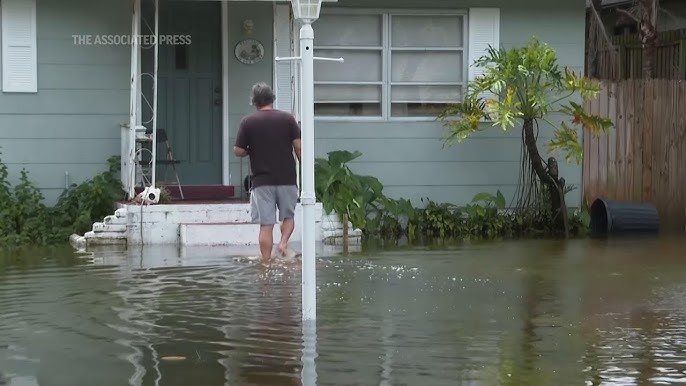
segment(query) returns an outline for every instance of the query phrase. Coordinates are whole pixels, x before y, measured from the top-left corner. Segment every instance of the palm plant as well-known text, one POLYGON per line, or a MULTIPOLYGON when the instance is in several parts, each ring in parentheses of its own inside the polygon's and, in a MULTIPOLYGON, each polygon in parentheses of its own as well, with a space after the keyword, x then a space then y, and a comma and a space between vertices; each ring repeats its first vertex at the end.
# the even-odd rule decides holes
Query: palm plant
POLYGON ((596 135, 604 132, 613 125, 609 120, 586 113, 578 97, 584 102, 596 97, 600 90, 600 84, 587 78, 578 76, 568 69, 561 69, 557 63, 556 52, 549 46, 534 38, 525 46, 507 50, 489 47, 488 52, 473 64, 483 69, 483 74, 469 83, 463 102, 451 105, 437 117, 449 128, 445 140, 448 145, 461 142, 476 132, 487 128, 483 121, 492 121, 492 125, 505 131, 521 124, 523 152, 520 179, 520 187, 514 208, 520 211, 534 208, 540 201, 543 186, 550 198, 553 221, 563 226, 566 234, 569 228, 564 198, 565 192, 564 179, 559 176, 555 158, 551 157, 545 162, 539 151, 537 141, 539 125, 541 121, 554 128, 554 136, 548 147, 552 151, 564 151, 566 160, 580 163, 583 155, 582 147, 577 132, 578 125, 589 130, 596 135), (551 120, 553 115, 564 116, 565 119, 556 124, 551 120))

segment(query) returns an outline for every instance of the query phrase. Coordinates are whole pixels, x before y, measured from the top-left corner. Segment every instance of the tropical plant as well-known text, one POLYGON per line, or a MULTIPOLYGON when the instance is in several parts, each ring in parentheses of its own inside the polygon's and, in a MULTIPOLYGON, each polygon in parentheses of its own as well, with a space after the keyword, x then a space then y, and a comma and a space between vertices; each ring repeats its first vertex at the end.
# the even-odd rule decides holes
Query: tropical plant
POLYGON ((465 94, 464 101, 450 106, 438 116, 448 130, 445 140, 446 145, 453 145, 488 127, 483 121, 492 121, 492 125, 506 131, 518 125, 522 126, 522 161, 520 177, 520 188, 517 194, 515 207, 516 211, 526 211, 540 200, 541 184, 551 193, 551 207, 556 222, 568 235, 569 227, 564 199, 564 179, 559 176, 556 159, 551 157, 544 161, 537 144, 539 125, 541 121, 554 128, 554 135, 548 146, 551 152, 561 151, 566 152, 565 159, 569 162, 581 163, 583 152, 577 133, 578 125, 596 135, 604 133, 613 125, 610 120, 586 113, 578 98, 585 102, 597 96, 600 90, 600 84, 587 78, 578 76, 568 69, 559 68, 555 51, 548 45, 534 38, 525 46, 507 50, 490 47, 485 54, 472 65, 483 68, 483 74, 469 83, 465 94), (552 116, 566 117, 557 124, 553 122, 552 116))
POLYGON ((356 227, 362 229, 366 228, 368 213, 379 208, 379 201, 383 196, 382 192, 383 186, 377 178, 370 176, 359 176, 352 172, 347 163, 356 159, 363 154, 358 151, 352 152, 340 150, 328 153, 328 159, 319 158, 315 159, 315 195, 322 202, 324 211, 328 214, 334 211, 340 216, 347 214, 351 223, 356 227))

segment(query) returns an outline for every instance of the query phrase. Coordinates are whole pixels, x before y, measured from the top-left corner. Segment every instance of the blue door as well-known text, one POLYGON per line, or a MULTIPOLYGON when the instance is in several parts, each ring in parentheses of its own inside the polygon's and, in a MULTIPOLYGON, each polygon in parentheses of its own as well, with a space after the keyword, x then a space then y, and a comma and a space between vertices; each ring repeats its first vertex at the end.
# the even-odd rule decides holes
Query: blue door
MULTIPOLYGON (((182 185, 199 185, 222 184, 222 147, 221 30, 220 1, 160 1, 159 34, 178 37, 187 36, 189 41, 180 40, 177 45, 160 39, 158 77, 158 128, 166 130, 174 156, 180 163, 176 165, 182 185)), ((144 48, 142 54, 142 71, 152 73, 153 50, 144 48)), ((154 28, 154 14, 149 10, 144 10, 144 18, 149 21, 150 27, 154 28)), ((150 109, 143 100, 143 120, 149 120, 150 109)), ((150 78, 146 76, 142 79, 144 90, 149 90, 150 78)), ((171 167, 167 167, 166 180, 172 182, 173 176, 171 167)), ((158 159, 164 158, 164 147, 161 143, 158 148, 158 159)), ((148 27, 144 24, 140 29, 143 35, 150 34, 148 27)), ((151 105, 153 101, 151 93, 147 91, 146 98, 151 105)), ((160 165, 157 173, 161 179, 164 166, 160 165)))

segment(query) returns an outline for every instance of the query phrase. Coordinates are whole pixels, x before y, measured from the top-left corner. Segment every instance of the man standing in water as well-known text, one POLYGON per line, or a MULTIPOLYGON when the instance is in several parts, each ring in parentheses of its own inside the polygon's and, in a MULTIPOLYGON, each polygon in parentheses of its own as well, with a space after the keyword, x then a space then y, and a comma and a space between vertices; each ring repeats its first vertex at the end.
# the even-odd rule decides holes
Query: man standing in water
POLYGON ((276 212, 278 208, 281 225, 281 239, 278 245, 278 251, 283 256, 294 254, 288 250, 287 244, 294 229, 294 214, 299 195, 296 168, 293 152, 301 160, 301 136, 299 126, 292 114, 272 108, 276 96, 266 83, 259 83, 252 86, 251 103, 257 110, 243 118, 239 127, 234 148, 235 155, 239 157, 249 156, 252 176, 252 186, 250 196, 252 222, 260 224, 259 239, 260 251, 264 262, 269 261, 274 244, 273 239, 273 227, 277 223, 276 212))

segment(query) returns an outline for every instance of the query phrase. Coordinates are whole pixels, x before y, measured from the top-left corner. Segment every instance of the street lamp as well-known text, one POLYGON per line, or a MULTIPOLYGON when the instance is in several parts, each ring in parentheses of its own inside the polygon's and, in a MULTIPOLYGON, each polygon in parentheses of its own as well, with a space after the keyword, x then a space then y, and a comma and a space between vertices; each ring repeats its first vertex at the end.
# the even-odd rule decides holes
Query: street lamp
POLYGON ((314 174, 314 78, 313 62, 315 59, 329 61, 343 62, 343 58, 332 59, 324 58, 314 58, 313 53, 314 33, 311 24, 319 18, 322 0, 291 0, 295 19, 301 22, 299 39, 300 45, 300 53, 299 57, 275 58, 276 61, 300 61, 301 65, 300 87, 302 104, 301 109, 302 143, 302 191, 300 199, 303 210, 302 243, 302 320, 316 320, 316 286, 315 237, 317 233, 315 229, 315 203, 316 205, 314 174))
POLYGON ((322 0, 292 0, 293 11, 295 19, 302 21, 306 23, 312 23, 318 19, 321 7, 322 0))

